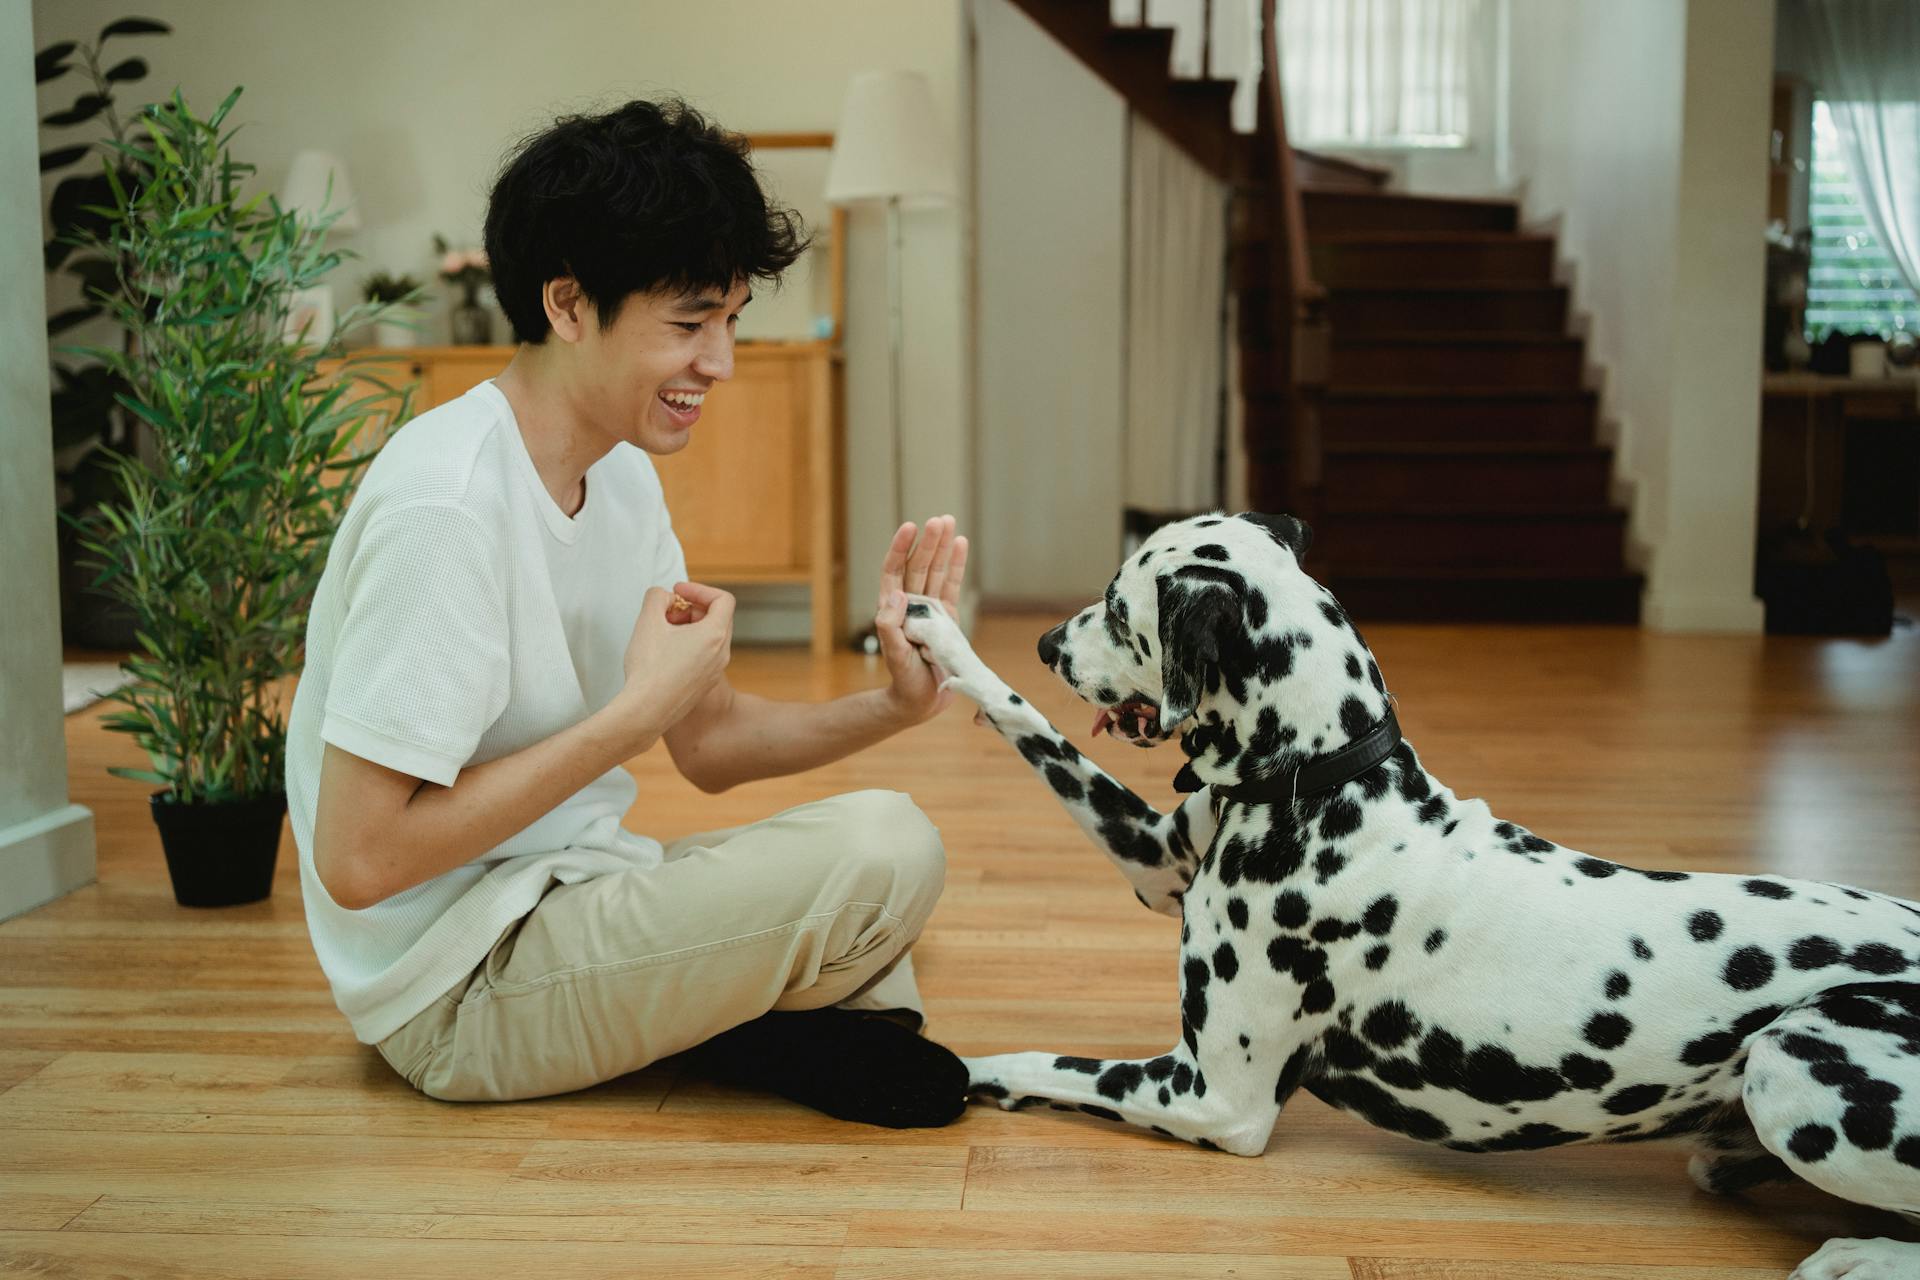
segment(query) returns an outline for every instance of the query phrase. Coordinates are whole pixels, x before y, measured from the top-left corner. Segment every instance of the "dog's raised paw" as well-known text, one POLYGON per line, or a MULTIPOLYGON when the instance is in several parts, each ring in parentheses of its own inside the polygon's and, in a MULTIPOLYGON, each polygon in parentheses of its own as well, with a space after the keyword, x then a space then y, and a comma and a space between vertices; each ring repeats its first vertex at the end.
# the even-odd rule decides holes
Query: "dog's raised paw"
POLYGON ((964 635, 944 606, 928 597, 909 595, 903 629, 909 642, 927 652, 934 662, 949 672, 958 672, 964 660, 973 658, 972 650, 964 635))

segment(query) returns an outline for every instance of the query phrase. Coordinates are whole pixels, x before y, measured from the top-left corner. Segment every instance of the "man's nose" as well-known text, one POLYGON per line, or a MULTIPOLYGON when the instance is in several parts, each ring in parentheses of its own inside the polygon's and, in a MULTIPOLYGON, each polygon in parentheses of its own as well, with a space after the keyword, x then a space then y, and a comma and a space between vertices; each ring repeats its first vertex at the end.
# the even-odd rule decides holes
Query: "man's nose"
POLYGON ((701 352, 695 357, 694 370, 702 376, 722 381, 732 378, 734 369, 735 336, 729 328, 703 341, 701 352))
POLYGON ((1067 624, 1062 623, 1043 634, 1038 643, 1038 654, 1043 663, 1050 667, 1054 665, 1059 655, 1067 624))

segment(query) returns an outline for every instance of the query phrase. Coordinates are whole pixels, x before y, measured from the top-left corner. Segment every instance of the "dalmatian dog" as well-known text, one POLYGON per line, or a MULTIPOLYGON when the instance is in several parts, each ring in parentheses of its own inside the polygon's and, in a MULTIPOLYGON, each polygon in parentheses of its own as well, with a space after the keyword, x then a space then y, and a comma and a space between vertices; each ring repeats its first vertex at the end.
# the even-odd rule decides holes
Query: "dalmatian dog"
MULTIPOLYGON (((1572 1143, 1685 1139, 1696 1183, 1723 1194, 1793 1175, 1856 1203, 1920 1216, 1920 905, 1881 894, 1808 880, 1639 869, 1563 847, 1457 795, 1425 770, 1400 731, 1382 671, 1341 605, 1299 567, 1312 533, 1290 516, 1214 514, 1166 526, 1144 542, 1096 602, 1040 638, 1041 660, 1098 712, 1092 728, 1146 747, 1177 738, 1186 760, 1174 784, 1191 795, 1161 814, 1096 766, 977 657, 944 610, 921 598, 909 603, 906 635, 1024 758, 1151 909, 1180 918, 1181 1040, 1164 1054, 1128 1061, 1025 1052, 968 1059, 971 1094, 1012 1110, 1050 1104, 1242 1155, 1261 1154, 1282 1109, 1299 1088, 1387 1130, 1470 1153, 1527 1150, 1572 1143)), ((1802 1280, 1920 1277, 1920 1245, 1884 1240, 1831 1240, 1793 1273, 1802 1280)))

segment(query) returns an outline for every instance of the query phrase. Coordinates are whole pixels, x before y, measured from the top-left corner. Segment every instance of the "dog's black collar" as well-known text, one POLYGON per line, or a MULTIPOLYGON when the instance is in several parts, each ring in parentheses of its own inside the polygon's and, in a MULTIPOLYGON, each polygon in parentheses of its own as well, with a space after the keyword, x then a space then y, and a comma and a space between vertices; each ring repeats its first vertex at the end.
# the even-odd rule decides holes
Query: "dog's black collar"
MULTIPOLYGON (((1295 798, 1339 787, 1380 764, 1391 755, 1403 738, 1393 707, 1390 702, 1381 721, 1364 735, 1336 751, 1312 759, 1298 768, 1231 786, 1213 786, 1213 793, 1217 798, 1241 804, 1291 803, 1295 798)), ((1189 765, 1181 770, 1173 785, 1181 791, 1198 791, 1204 785, 1189 765)))

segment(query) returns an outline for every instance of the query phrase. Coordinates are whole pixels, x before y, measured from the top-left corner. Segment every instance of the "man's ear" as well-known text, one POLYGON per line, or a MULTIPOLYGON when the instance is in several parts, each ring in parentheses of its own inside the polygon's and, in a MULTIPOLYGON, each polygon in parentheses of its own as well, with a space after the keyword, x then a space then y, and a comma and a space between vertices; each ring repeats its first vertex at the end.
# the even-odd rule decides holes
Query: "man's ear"
POLYGON ((1297 559, 1303 559, 1312 543, 1313 535, 1311 528, 1304 522, 1290 515, 1253 512, 1239 513, 1238 518, 1259 526, 1276 542, 1289 548, 1297 559))
POLYGON ((1211 683, 1208 673, 1217 667, 1235 629, 1241 626, 1242 604, 1230 588, 1214 580, 1191 581, 1174 574, 1157 579, 1159 640, 1163 673, 1158 731, 1166 736, 1195 712, 1200 699, 1211 683))

